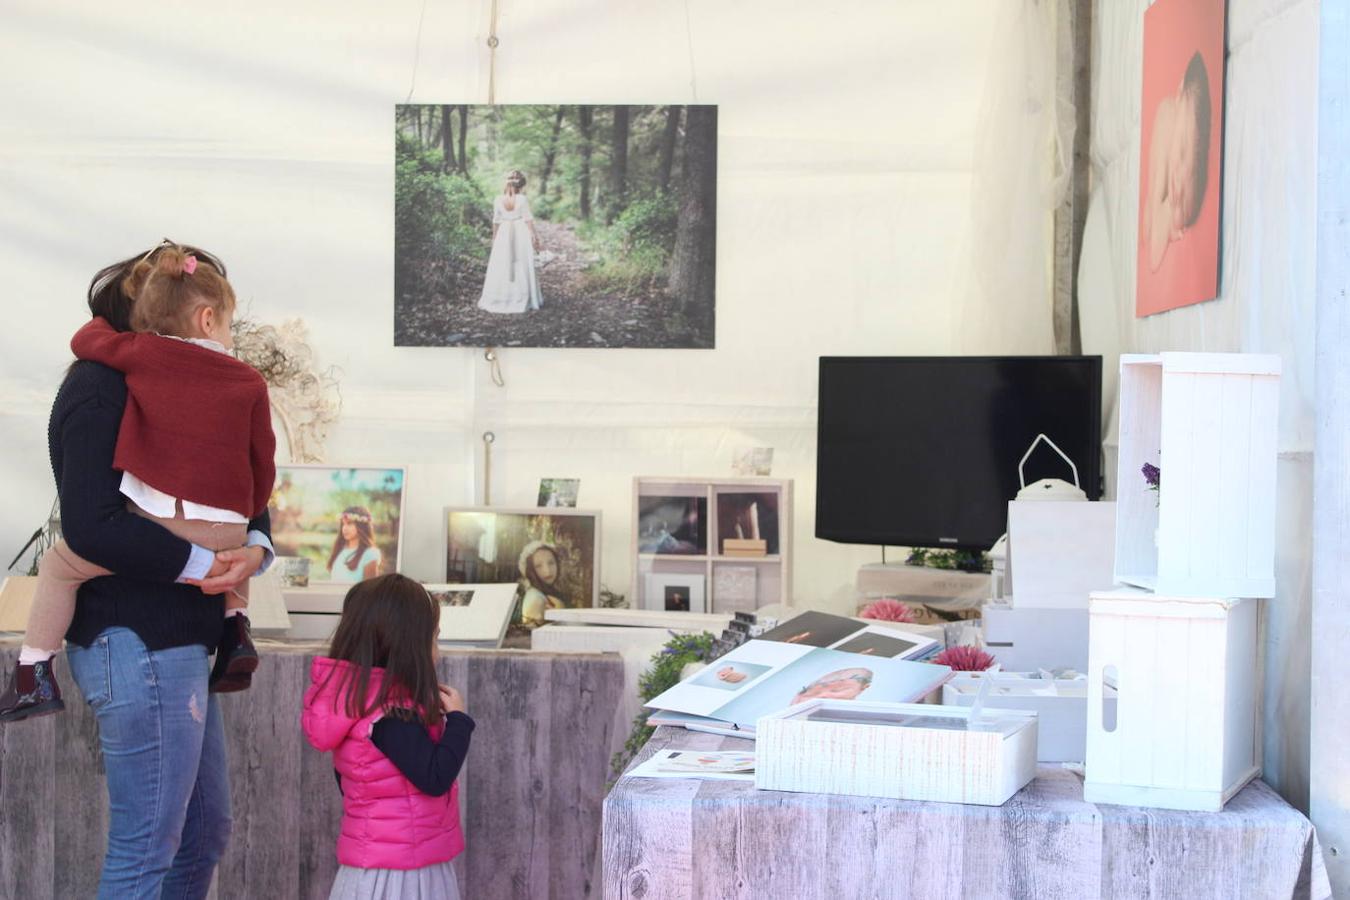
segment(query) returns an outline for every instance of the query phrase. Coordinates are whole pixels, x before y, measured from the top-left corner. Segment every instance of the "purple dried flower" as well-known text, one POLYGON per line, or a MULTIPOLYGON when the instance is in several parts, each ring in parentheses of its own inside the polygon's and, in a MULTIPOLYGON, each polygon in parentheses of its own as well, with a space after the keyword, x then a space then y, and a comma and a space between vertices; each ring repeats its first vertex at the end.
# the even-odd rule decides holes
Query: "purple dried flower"
POLYGON ((1154 490, 1158 490, 1160 486, 1160 468, 1149 463, 1146 463, 1142 466, 1141 471, 1150 489, 1154 490))

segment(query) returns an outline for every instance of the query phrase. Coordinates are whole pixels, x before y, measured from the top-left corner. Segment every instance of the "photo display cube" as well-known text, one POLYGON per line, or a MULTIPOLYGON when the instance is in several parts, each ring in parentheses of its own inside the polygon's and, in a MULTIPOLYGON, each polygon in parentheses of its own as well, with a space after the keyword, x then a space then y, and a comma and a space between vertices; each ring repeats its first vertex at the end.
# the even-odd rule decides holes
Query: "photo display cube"
POLYGON ((1138 589, 1124 588, 1091 595, 1085 797, 1090 802, 1215 812, 1261 771, 1260 727, 1261 657, 1259 646, 1259 599, 1163 597, 1138 589), (1103 702, 1105 687, 1113 685, 1116 693, 1115 715, 1103 702))
MULTIPOLYGON (((1037 761, 1045 763, 1081 762, 1085 761, 1088 683, 1086 679, 1044 679, 1027 673, 974 673, 960 672, 943 686, 942 703, 946 706, 971 707, 985 678, 993 681, 985 702, 987 710, 1005 707, 1038 712, 1037 761)), ((1108 686, 1105 690, 1106 715, 1113 716, 1116 702, 1115 690, 1108 686)))
POLYGON ((970 709, 923 704, 875 703, 815 699, 759 719, 756 724, 756 787, 762 789, 999 806, 1036 776, 1037 717, 1034 711, 1012 710, 986 711, 975 724, 970 721, 970 709))
POLYGON ((1274 535, 1280 357, 1273 355, 1213 353, 1163 353, 1155 355, 1122 355, 1120 362, 1119 444, 1116 495, 1115 581, 1168 595, 1272 598, 1274 594, 1274 535), (1140 470, 1146 463, 1160 467, 1160 489, 1152 491, 1140 470))

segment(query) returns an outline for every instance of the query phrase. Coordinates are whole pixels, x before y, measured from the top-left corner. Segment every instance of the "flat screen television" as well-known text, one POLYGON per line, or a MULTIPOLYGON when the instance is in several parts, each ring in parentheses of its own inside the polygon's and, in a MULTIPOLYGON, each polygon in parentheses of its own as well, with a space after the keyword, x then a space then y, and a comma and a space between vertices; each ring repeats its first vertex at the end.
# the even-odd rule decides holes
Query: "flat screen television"
MULTIPOLYGON (((821 357, 819 375, 816 537, 844 543, 986 550, 1006 531, 1007 504, 1019 490, 1018 462, 1040 432, 1048 436, 1077 466, 1079 483, 1090 501, 1101 495, 1101 356, 950 357, 821 357)), ((1073 482, 1071 469, 1043 442, 1026 462, 1026 483, 1049 477, 1073 482)))

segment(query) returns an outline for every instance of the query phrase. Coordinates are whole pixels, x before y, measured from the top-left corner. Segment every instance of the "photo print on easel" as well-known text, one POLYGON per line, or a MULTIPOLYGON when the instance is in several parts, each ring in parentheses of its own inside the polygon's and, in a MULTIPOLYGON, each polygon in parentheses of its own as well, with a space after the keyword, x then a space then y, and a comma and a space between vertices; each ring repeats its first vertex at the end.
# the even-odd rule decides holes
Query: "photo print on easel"
POLYGON ((717 107, 705 105, 453 105, 407 104, 395 108, 395 346, 711 348, 715 346, 717 107))

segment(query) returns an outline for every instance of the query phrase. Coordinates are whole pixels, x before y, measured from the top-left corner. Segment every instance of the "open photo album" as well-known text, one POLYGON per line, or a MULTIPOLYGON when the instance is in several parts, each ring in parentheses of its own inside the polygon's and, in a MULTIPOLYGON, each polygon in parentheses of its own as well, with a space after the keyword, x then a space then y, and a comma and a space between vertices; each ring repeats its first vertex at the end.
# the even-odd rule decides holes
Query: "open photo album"
POLYGON ((915 702, 939 687, 952 675, 950 667, 848 652, 802 644, 754 639, 721 657, 702 670, 654 698, 645 705, 654 710, 647 721, 654 725, 678 725, 695 730, 752 737, 757 719, 812 699, 915 702))
POLYGON ((814 611, 807 611, 758 636, 762 640, 826 648, 852 653, 888 658, 918 660, 934 655, 941 650, 939 642, 928 636, 880 621, 858 619, 814 611))

